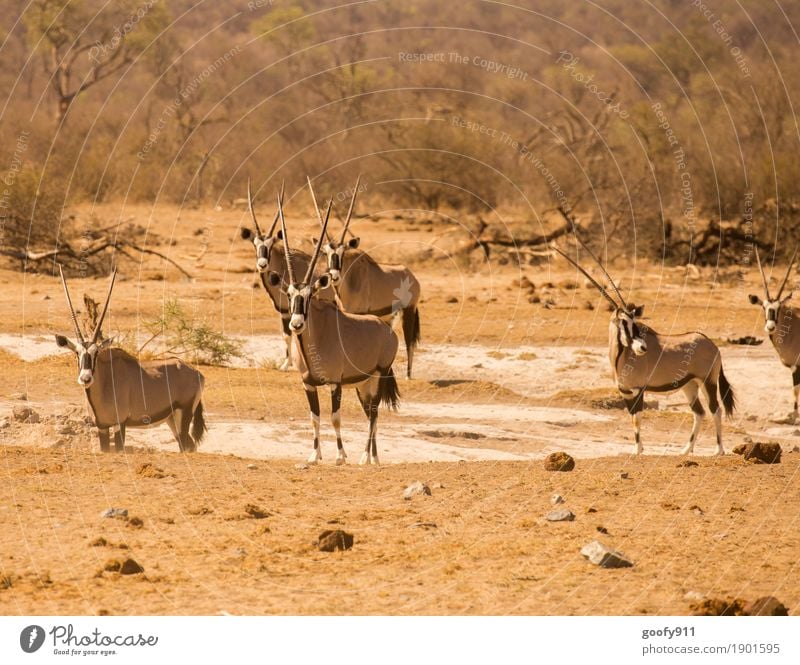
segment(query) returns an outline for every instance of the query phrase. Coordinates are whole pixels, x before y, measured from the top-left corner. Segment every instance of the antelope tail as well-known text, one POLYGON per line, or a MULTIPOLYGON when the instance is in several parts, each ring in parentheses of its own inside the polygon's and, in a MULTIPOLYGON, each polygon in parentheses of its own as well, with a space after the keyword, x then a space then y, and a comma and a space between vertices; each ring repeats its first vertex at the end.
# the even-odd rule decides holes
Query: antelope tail
POLYGON ((735 397, 733 389, 724 374, 722 367, 720 367, 719 380, 718 384, 719 388, 720 398, 723 404, 725 412, 727 417, 731 417, 736 407, 735 397))
POLYGON ((417 347, 421 339, 420 332, 420 324, 419 311, 417 307, 412 308, 408 307, 402 311, 402 324, 405 343, 407 348, 413 348, 417 347))
POLYGON ((193 416, 192 428, 191 435, 195 442, 195 444, 199 446, 203 439, 207 428, 204 417, 204 410, 202 401, 200 401, 195 410, 193 416))
POLYGON ((378 397, 385 406, 396 411, 398 407, 400 394, 396 380, 391 366, 387 371, 381 373, 378 390, 378 397))

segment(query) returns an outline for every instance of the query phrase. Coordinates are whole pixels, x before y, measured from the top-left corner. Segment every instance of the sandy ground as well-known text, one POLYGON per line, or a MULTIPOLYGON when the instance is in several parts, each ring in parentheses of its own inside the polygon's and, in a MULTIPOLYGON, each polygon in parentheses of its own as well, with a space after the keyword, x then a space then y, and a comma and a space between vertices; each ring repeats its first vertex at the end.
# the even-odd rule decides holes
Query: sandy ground
MULTIPOLYGON (((49 276, 0 271, 5 297, 0 304, 0 357, 5 371, 0 396, 0 531, 0 611, 7 613, 391 613, 682 614, 702 595, 753 597, 772 593, 797 612, 797 477, 800 428, 780 422, 792 406, 791 379, 768 343, 755 347, 725 344, 725 338, 763 334, 759 309, 747 305, 746 293, 759 291, 756 273, 739 280, 734 269, 695 272, 642 264, 618 277, 648 309, 648 324, 665 333, 699 328, 717 341, 740 408, 725 424, 725 449, 750 440, 779 441, 787 453, 781 466, 746 466, 737 455, 715 459, 710 418, 699 435, 697 468, 676 468, 692 422, 681 393, 650 397, 642 429, 646 456, 633 459, 631 426, 611 383, 606 350, 608 314, 596 293, 559 262, 519 268, 486 264, 457 255, 458 238, 432 223, 358 220, 358 232, 381 259, 408 261, 423 284, 422 347, 416 355, 414 380, 400 380, 401 410, 379 415, 380 469, 357 467, 366 437, 366 421, 351 391, 344 394, 343 425, 350 466, 336 468, 326 389, 321 391, 323 465, 302 470, 311 446, 307 406, 297 375, 275 369, 283 351, 276 317, 252 272, 252 248, 236 238, 243 215, 237 211, 163 211, 158 248, 190 268, 189 281, 154 257, 141 264, 123 262, 108 321, 109 332, 140 340, 166 297, 178 296, 189 311, 243 342, 244 355, 226 368, 204 367, 209 432, 199 455, 181 456, 166 427, 129 431, 126 455, 101 455, 85 413, 73 358, 55 347, 51 334, 72 332, 59 281, 49 276), (578 553, 582 544, 598 536, 637 561, 629 571, 602 571, 587 564, 578 553), (347 553, 323 554, 309 546, 319 531, 337 523, 356 535, 356 547, 347 553), (578 458, 578 470, 565 475, 543 472, 540 458, 559 449, 578 458), (543 522, 553 490, 564 494, 577 519, 560 525, 543 522), (100 572, 107 559, 131 555, 146 568, 143 576, 100 572), (98 516, 108 506, 124 507, 144 521, 142 528, 98 516), (417 478, 430 483, 434 495, 403 502, 402 489, 417 478), (37 424, 13 422, 12 409, 25 405, 40 414, 37 424), (261 506, 272 515, 262 521, 242 516, 247 503, 261 506), (518 282, 523 273, 536 285, 537 304, 518 282), (146 462, 163 471, 163 479, 136 472, 146 462), (102 536, 109 544, 93 547, 88 543, 102 536), (197 227, 207 242, 198 250, 197 227)), ((102 297, 105 278, 70 280, 76 303, 84 291, 102 297)), ((152 221, 153 212, 141 207, 118 215, 152 221)), ((314 224, 299 222, 297 237, 309 236, 314 224)), ((405 353, 401 349, 395 370, 404 375, 405 353)), ((112 207, 94 212, 102 217, 119 214, 112 207)))

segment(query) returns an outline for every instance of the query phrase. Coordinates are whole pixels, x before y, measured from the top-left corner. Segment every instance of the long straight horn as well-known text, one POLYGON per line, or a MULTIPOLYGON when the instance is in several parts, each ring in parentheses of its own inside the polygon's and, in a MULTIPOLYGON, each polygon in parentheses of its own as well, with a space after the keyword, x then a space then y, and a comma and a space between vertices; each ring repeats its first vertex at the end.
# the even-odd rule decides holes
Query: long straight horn
MULTIPOLYGON (((279 214, 276 210, 273 220, 268 236, 268 237, 272 237, 275 231, 275 228, 279 220, 279 214)), ((281 203, 281 205, 284 199, 285 185, 285 180, 282 180, 281 187, 279 195, 281 203)))
MULTIPOLYGON (((312 185, 311 181, 309 176, 307 176, 307 181, 314 205, 316 214, 319 221, 322 226, 323 220, 312 185)), ((330 241, 332 240, 326 230, 324 236, 330 241)))
POLYGON ((117 268, 114 268, 110 280, 108 291, 103 310, 97 321, 92 337, 91 343, 95 343, 97 341, 100 331, 109 306, 117 272, 117 268))
MULTIPOLYGON (((613 298, 609 295, 605 288, 598 283, 590 274, 575 261, 565 253, 554 246, 550 247, 563 257, 580 271, 600 292, 610 303, 614 306, 615 310, 620 308, 619 303, 615 302, 613 298)), ((627 305, 624 306, 627 310, 627 305)))
POLYGON ((288 240, 288 237, 283 213, 281 197, 278 195, 278 211, 281 225, 283 240, 284 253, 287 266, 287 270, 289 278, 289 284, 296 284, 291 262, 288 240))
POLYGON ((63 267, 59 264, 59 269, 62 283, 70 313, 74 326, 76 335, 79 341, 84 345, 85 341, 76 316, 63 271, 63 267))
POLYGON ((248 206, 251 217, 257 233, 259 236, 263 235, 259 226, 255 212, 254 207, 254 203, 251 191, 251 182, 248 176, 247 186, 248 206))
POLYGON ((769 294, 768 284, 760 259, 757 242, 755 245, 754 243, 756 257, 764 288, 766 296, 768 301, 772 300, 769 294))
POLYGON ((776 297, 777 300, 780 300, 781 296, 789 277, 795 260, 798 252, 797 245, 787 268, 786 274, 781 285, 776 297))
POLYGON ((347 215, 341 235, 340 244, 343 244, 346 236, 354 209, 356 199, 360 182, 360 175, 359 173, 353 192, 349 208, 347 215))
POLYGON ((311 260, 308 266, 307 272, 304 279, 304 283, 308 284, 315 268, 316 263, 320 254, 323 238, 325 237, 333 203, 333 199, 330 199, 320 235, 320 239, 316 244, 315 250, 311 260))

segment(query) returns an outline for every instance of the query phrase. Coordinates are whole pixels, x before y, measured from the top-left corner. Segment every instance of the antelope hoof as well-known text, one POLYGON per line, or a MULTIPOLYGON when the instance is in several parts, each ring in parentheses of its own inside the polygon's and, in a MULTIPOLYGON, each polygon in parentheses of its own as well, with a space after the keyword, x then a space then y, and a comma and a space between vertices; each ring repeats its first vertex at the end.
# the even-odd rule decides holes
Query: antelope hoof
POLYGON ((346 455, 343 451, 339 451, 337 455, 336 462, 335 462, 337 466, 341 466, 346 464, 346 455))
POLYGON ((684 455, 689 455, 693 453, 693 451, 694 447, 692 443, 689 443, 682 449, 681 454, 684 455))
POLYGON ((322 459, 321 450, 317 449, 308 457, 307 463, 311 464, 315 464, 319 463, 322 459))
POLYGON ((279 371, 289 371, 293 369, 291 361, 288 357, 283 362, 279 367, 279 371))
POLYGON ((374 465, 379 465, 380 463, 377 455, 373 455, 371 459, 371 463, 376 464, 374 465))
POLYGON ((722 446, 718 446, 716 453, 717 456, 724 456, 725 454, 724 450, 722 446))
POLYGON ((361 465, 366 465, 371 463, 370 455, 366 452, 364 452, 361 457, 359 463, 361 465))

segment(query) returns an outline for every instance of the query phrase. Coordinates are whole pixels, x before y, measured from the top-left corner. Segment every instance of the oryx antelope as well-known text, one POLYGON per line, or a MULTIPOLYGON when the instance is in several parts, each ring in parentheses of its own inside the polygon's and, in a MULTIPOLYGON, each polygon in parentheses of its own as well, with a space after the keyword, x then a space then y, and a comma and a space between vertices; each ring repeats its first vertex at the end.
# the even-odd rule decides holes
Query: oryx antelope
MULTIPOLYGON (((326 255, 328 270, 333 285, 344 307, 348 312, 374 315, 390 322, 395 315, 402 316, 402 327, 407 353, 407 377, 411 378, 414 350, 420 340, 420 322, 418 306, 420 298, 420 284, 410 269, 402 265, 378 264, 368 253, 358 250, 361 238, 353 237, 345 242, 353 212, 360 181, 360 176, 354 188, 346 218, 339 238, 335 239, 326 233, 321 236, 322 248, 326 255)), ((320 224, 322 220, 309 178, 308 182, 320 224)))
POLYGON ((792 296, 791 290, 787 296, 781 297, 789 277, 797 255, 797 248, 790 261, 785 275, 775 297, 770 296, 767 280, 760 259, 757 246, 755 246, 755 253, 764 288, 765 297, 764 301, 756 295, 749 295, 749 300, 751 304, 762 306, 765 314, 765 330, 777 353, 782 364, 792 370, 794 401, 793 409, 795 419, 798 414, 798 394, 800 394, 800 315, 791 307, 786 304, 792 296))
MULTIPOLYGON (((378 317, 345 312, 336 303, 315 298, 316 293, 330 285, 330 277, 327 273, 313 280, 314 270, 320 253, 321 241, 316 243, 314 253, 302 279, 296 279, 293 264, 289 260, 289 243, 280 199, 278 205, 288 272, 285 294, 290 304, 289 328, 293 335, 294 362, 300 371, 310 410, 314 434, 313 451, 308 461, 314 463, 321 461, 320 434, 320 411, 317 387, 330 385, 332 408, 331 419, 337 438, 337 465, 346 463, 346 455, 342 444, 340 412, 342 385, 355 388, 364 411, 369 419, 369 432, 366 447, 359 463, 379 463, 376 438, 378 409, 381 403, 393 409, 397 408, 399 394, 392 367, 398 348, 398 338, 390 326, 378 317)), ((270 285, 283 289, 281 274, 273 271, 269 274, 270 285)), ((320 239, 325 236, 331 204, 323 221, 320 239)))
MULTIPOLYGON (((285 281, 288 275, 285 255, 280 246, 282 241, 281 232, 275 233, 278 220, 278 212, 276 211, 271 225, 267 233, 262 232, 256 216, 249 180, 248 181, 248 205, 255 231, 245 227, 241 228, 241 239, 252 241, 256 252, 256 265, 262 284, 270 299, 276 312, 280 315, 286 351, 286 355, 280 369, 287 370, 292 368, 291 349, 291 332, 288 327, 290 318, 289 303, 284 292, 269 283, 268 276, 270 272, 277 272, 285 281)), ((311 257, 301 250, 291 250, 291 262, 294 272, 305 273, 311 257)), ((317 296, 332 301, 336 296, 332 289, 323 289, 317 296)), ((279 197, 283 200, 284 187, 282 185, 279 197)))
POLYGON ((594 285, 613 307, 609 328, 609 358, 614 379, 632 419, 635 438, 635 453, 640 454, 643 449, 640 436, 640 426, 645 392, 671 392, 682 388, 695 418, 689 440, 682 452, 686 454, 692 453, 705 412, 699 398, 699 392, 702 387, 714 419, 716 434, 717 454, 724 454, 722 439, 722 409, 718 400, 718 391, 727 416, 731 416, 735 406, 734 393, 724 374, 719 348, 707 337, 698 331, 672 335, 660 334, 639 322, 645 307, 626 303, 613 280, 596 256, 575 236, 577 240, 603 271, 620 302, 618 302, 574 260, 559 249, 553 248, 581 272, 594 285))
POLYGON ((110 451, 110 429, 115 428, 115 449, 121 452, 124 447, 126 427, 148 427, 167 422, 182 452, 194 451, 201 442, 206 431, 202 399, 204 377, 199 371, 177 359, 162 361, 139 361, 122 349, 112 347, 113 339, 100 339, 101 328, 109 306, 117 270, 112 273, 106 300, 91 337, 85 339, 78 322, 62 270, 61 278, 76 337, 75 342, 62 335, 55 335, 57 346, 74 351, 78 362, 78 383, 84 390, 99 437, 101 450, 105 452, 110 451))

